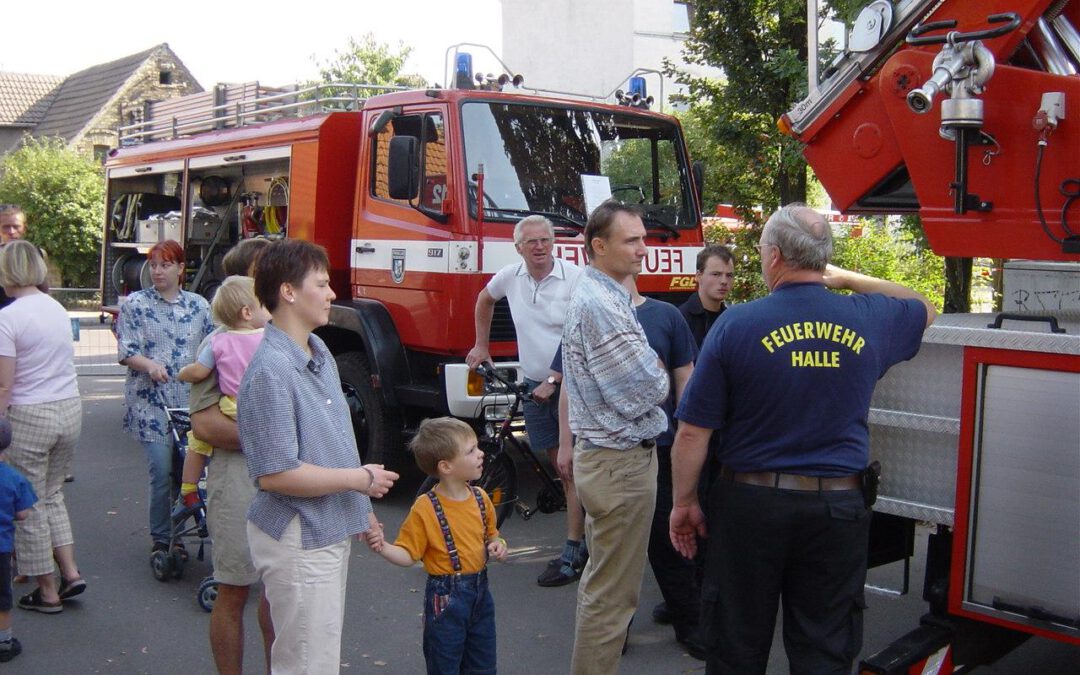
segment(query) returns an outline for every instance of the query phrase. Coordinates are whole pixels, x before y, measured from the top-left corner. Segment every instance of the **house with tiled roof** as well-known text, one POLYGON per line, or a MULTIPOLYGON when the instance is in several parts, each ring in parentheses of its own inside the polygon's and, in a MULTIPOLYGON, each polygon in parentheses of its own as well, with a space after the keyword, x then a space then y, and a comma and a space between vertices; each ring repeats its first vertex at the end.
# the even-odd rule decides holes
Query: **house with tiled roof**
POLYGON ((201 86, 167 44, 163 43, 150 49, 107 63, 94 66, 65 77, 0 72, 0 156, 15 149, 25 135, 62 138, 68 146, 103 159, 108 151, 118 146, 117 130, 120 126, 141 121, 144 111, 150 103, 204 91, 201 86))

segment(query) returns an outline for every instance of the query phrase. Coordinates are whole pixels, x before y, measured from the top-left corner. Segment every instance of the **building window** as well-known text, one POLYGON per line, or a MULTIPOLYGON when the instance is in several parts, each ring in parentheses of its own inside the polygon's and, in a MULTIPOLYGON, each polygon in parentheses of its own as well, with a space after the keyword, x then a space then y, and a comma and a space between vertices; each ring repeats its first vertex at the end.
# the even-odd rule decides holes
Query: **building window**
POLYGON ((171 70, 160 70, 159 73, 159 84, 164 85, 169 85, 173 84, 173 74, 171 70))
POLYGON ((102 164, 107 160, 110 149, 110 146, 106 145, 95 144, 93 147, 93 156, 95 160, 102 164))
POLYGON ((692 0, 674 0, 673 13, 673 32, 678 33, 689 33, 691 27, 693 23, 694 7, 692 0))

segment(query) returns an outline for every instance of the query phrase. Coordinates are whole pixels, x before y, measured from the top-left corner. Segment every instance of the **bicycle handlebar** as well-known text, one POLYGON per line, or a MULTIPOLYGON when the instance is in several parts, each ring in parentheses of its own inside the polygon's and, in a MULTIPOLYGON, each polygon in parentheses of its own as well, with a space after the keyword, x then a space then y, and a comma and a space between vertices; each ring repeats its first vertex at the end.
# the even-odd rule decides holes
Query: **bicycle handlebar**
POLYGON ((530 397, 530 393, 525 385, 511 380, 502 375, 491 363, 481 363, 476 368, 476 372, 486 380, 490 382, 494 381, 506 386, 509 392, 521 398, 526 399, 530 397))

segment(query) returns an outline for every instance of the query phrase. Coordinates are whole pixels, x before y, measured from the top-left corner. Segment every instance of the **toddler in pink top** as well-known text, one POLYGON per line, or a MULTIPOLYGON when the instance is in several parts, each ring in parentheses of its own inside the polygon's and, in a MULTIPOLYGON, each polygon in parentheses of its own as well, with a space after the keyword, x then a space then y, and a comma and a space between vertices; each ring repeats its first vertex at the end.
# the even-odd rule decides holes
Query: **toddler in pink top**
MULTIPOLYGON (((211 304, 212 316, 221 328, 208 338, 195 362, 181 369, 177 378, 188 383, 200 382, 216 371, 222 396, 218 404, 222 413, 231 418, 236 419, 236 395, 245 370, 261 341, 264 327, 270 316, 255 297, 253 278, 245 276, 229 276, 219 288, 211 304)), ((213 447, 188 432, 188 450, 184 463, 180 496, 185 506, 190 507, 198 503, 197 483, 202 474, 207 458, 212 455, 213 447)))

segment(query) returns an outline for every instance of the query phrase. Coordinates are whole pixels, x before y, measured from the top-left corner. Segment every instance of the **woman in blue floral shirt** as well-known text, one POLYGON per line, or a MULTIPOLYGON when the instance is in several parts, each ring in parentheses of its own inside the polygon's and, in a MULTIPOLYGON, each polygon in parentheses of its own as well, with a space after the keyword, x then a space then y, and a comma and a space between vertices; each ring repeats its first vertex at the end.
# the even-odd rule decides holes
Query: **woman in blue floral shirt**
POLYGON ((153 287, 131 294, 121 308, 117 328, 119 361, 128 368, 125 390, 126 413, 123 427, 144 446, 149 468, 149 522, 154 551, 167 550, 170 534, 172 441, 163 407, 187 407, 189 386, 175 378, 180 369, 195 360, 199 344, 213 329, 208 302, 199 295, 181 290, 180 285, 184 270, 185 254, 180 244, 170 239, 154 245, 148 253, 153 287))

